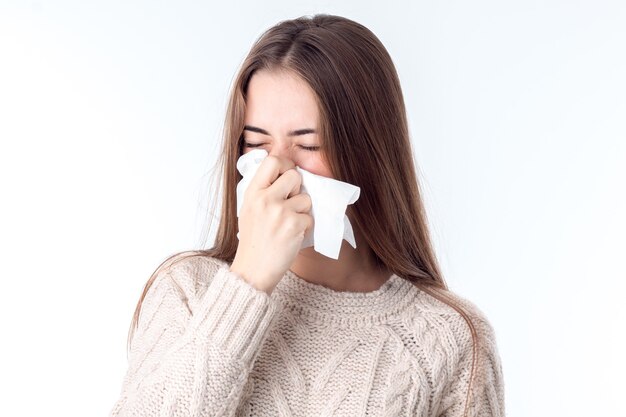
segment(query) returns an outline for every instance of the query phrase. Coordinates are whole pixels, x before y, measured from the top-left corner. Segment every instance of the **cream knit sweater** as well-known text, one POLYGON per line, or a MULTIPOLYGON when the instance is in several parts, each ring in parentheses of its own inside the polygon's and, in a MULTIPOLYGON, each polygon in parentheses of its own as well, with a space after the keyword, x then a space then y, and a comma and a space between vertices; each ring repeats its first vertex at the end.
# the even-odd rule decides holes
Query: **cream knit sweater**
MULTIPOLYGON (((289 270, 270 295, 257 289, 229 269, 229 264, 216 258, 193 257, 179 261, 159 273, 145 297, 129 355, 127 371, 119 397, 109 416, 425 416, 442 417, 463 416, 466 407, 470 371, 474 355, 469 327, 459 313, 395 274, 376 291, 366 293, 337 291, 305 281, 289 270)), ((475 326, 479 342, 472 393, 469 399, 467 416, 505 416, 502 371, 493 329, 479 309, 468 301, 455 296, 467 309, 475 326)))

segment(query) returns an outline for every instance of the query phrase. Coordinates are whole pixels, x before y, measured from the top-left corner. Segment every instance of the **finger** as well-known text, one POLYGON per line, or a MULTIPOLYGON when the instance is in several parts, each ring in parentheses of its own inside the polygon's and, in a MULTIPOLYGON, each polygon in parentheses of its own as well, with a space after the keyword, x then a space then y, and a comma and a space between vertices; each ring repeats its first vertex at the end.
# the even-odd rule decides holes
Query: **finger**
POLYGON ((283 200, 300 193, 300 189, 302 180, 301 174, 295 169, 291 169, 286 171, 275 180, 272 185, 268 188, 268 192, 275 198, 283 200))
POLYGON ((295 163, 290 159, 283 157, 278 157, 273 155, 269 155, 263 159, 249 185, 249 187, 256 189, 264 189, 269 187, 281 175, 291 168, 295 167, 295 163))
POLYGON ((285 200, 286 207, 295 212, 300 213, 309 213, 312 205, 312 202, 309 194, 302 193, 294 196, 285 200))
POLYGON ((313 228, 314 222, 314 220, 312 216, 308 214, 303 213, 301 214, 297 214, 297 219, 301 229, 303 230, 303 234, 306 235, 307 232, 313 228))

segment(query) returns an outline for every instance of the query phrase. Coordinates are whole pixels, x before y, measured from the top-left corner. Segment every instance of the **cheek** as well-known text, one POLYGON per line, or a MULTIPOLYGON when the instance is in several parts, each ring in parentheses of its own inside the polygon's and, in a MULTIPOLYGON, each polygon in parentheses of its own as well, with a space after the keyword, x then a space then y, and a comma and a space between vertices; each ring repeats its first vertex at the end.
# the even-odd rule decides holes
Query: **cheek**
POLYGON ((330 178, 334 178, 333 175, 328 166, 321 156, 317 155, 307 158, 302 158, 300 161, 296 162, 298 166, 314 174, 330 178))

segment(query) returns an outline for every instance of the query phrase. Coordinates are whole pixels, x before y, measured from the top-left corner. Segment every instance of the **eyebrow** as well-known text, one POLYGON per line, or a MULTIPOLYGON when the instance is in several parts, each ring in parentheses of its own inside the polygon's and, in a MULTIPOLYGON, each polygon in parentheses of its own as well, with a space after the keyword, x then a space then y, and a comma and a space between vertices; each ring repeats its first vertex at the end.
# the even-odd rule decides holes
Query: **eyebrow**
MULTIPOLYGON (((292 131, 287 134, 287 136, 296 136, 309 134, 318 132, 314 129, 309 128, 305 128, 303 129, 299 129, 292 131)), ((263 129, 257 127, 246 125, 245 125, 243 130, 246 130, 263 134, 269 136, 269 132, 263 129)))

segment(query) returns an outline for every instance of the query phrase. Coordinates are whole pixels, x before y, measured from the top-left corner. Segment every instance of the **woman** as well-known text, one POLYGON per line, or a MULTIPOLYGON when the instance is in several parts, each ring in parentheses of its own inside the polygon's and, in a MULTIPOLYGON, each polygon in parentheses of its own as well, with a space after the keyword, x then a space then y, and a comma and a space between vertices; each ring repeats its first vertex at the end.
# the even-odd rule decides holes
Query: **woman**
POLYGON ((266 31, 254 45, 237 76, 228 107, 220 165, 224 172, 222 210, 214 246, 207 250, 183 252, 166 259, 148 281, 137 306, 129 334, 129 366, 119 398, 110 416, 505 416, 502 371, 492 327, 482 312, 473 304, 449 291, 440 273, 429 236, 416 176, 401 87, 392 60, 376 35, 360 24, 339 16, 317 15, 284 21, 266 31), (313 227, 310 196, 300 192, 301 178, 295 167, 361 187, 359 198, 346 212, 355 234, 356 249, 344 241, 338 260, 327 258, 309 247, 300 250, 304 235, 313 227), (258 147, 267 151, 245 194, 239 219, 236 210, 236 184, 242 179, 235 167, 240 156, 258 147))

